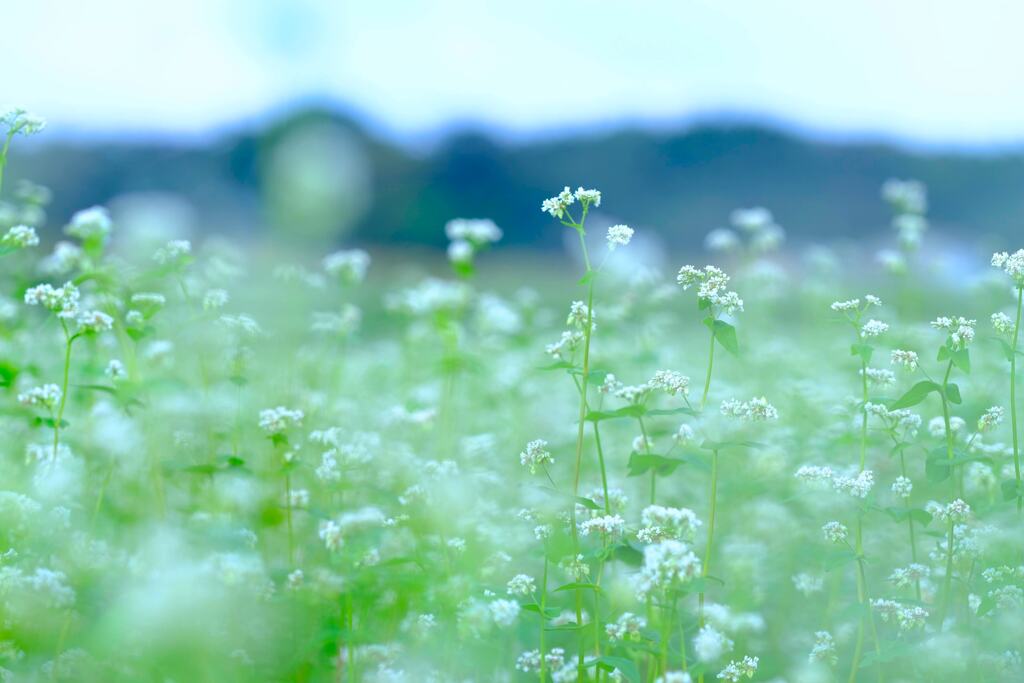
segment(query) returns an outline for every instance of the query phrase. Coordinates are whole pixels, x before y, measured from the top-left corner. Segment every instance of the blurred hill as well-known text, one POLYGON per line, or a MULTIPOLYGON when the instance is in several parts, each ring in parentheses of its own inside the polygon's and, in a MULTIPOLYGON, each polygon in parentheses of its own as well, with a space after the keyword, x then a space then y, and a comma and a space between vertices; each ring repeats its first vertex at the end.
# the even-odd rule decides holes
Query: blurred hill
POLYGON ((760 125, 706 125, 666 132, 626 130, 517 144, 503 143, 482 133, 466 132, 450 135, 426 151, 411 150, 372 135, 352 119, 327 110, 308 110, 282 119, 262 129, 228 134, 207 145, 136 143, 42 143, 12 152, 10 178, 29 178, 54 190, 49 229, 56 230, 75 210, 134 193, 166 193, 186 200, 204 228, 226 234, 275 230, 297 238, 334 242, 444 245, 443 224, 452 217, 491 217, 506 231, 506 244, 543 247, 559 244, 561 236, 539 209, 540 201, 569 183, 602 189, 608 218, 659 232, 671 247, 695 247, 709 229, 723 225, 733 207, 762 205, 771 209, 791 240, 802 242, 868 237, 888 232, 889 213, 879 196, 880 184, 889 177, 914 177, 928 184, 933 226, 952 235, 1017 235, 1024 206, 1024 153, 977 154, 910 151, 882 144, 824 143, 760 125))

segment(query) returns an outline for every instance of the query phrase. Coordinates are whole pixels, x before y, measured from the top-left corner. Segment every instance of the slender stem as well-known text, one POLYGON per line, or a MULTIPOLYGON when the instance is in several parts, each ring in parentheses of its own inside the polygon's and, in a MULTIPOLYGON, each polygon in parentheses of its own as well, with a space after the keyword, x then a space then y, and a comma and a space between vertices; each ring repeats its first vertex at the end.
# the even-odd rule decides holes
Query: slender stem
MULTIPOLYGON (((912 563, 917 564, 916 543, 913 517, 908 513, 907 517, 911 550, 911 557, 912 563)), ((906 479, 907 473, 903 448, 899 448, 899 454, 901 471, 901 475, 906 479)), ((921 601, 921 592, 920 581, 918 578, 915 582, 915 595, 917 600, 921 601)), ((909 499, 905 499, 905 506, 909 513, 910 507, 909 499)))
POLYGON ((596 420, 593 424, 596 448, 597 452, 603 492, 605 513, 611 515, 610 499, 607 478, 606 470, 598 423, 596 420))
MULTIPOLYGON (((709 574, 713 544, 716 515, 717 483, 718 473, 718 449, 712 451, 711 485, 710 490, 710 509, 708 521, 708 530, 701 577, 706 578, 709 574)), ((698 596, 699 604, 699 626, 704 627, 704 613, 705 593, 703 587, 698 596)))
POLYGON ((61 318, 61 325, 66 339, 61 395, 55 420, 53 426, 54 437, 53 438, 53 458, 56 459, 59 445, 59 434, 67 399, 69 380, 70 361, 72 346, 75 337, 71 335, 64 320, 61 318))
MULTIPOLYGON (((642 417, 638 417, 638 421, 641 431, 641 437, 643 441, 645 455, 651 455, 650 448, 650 444, 645 425, 642 417)), ((650 494, 650 504, 655 504, 656 496, 656 469, 651 469, 650 494)))
POLYGON ((288 541, 288 557, 289 569, 294 569, 295 564, 294 559, 294 539, 292 514, 291 487, 290 474, 287 470, 284 477, 285 489, 285 501, 288 541))
POLYGON ((543 562, 543 569, 540 602, 540 630, 539 639, 540 667, 539 674, 541 683, 544 683, 546 679, 546 660, 545 637, 546 615, 545 617, 547 594, 548 566, 546 547, 543 562))
POLYGON ((16 131, 16 129, 12 129, 6 136, 2 149, 0 149, 0 189, 2 189, 4 170, 7 162, 7 158, 10 145, 16 131))
POLYGON ((1024 287, 1018 286, 1016 317, 1014 328, 1010 362, 1011 366, 1010 377, 1010 405, 1014 462, 1015 478, 1016 483, 1015 494, 1018 513, 1021 513, 1024 506, 1024 499, 1021 495, 1021 469, 1020 464, 1015 386, 1016 382, 1016 360, 1022 309, 1022 303, 1024 303, 1024 287))
POLYGON ((701 402, 701 410, 704 409, 709 391, 712 375, 715 345, 715 332, 712 330, 710 337, 709 355, 705 381, 701 402))

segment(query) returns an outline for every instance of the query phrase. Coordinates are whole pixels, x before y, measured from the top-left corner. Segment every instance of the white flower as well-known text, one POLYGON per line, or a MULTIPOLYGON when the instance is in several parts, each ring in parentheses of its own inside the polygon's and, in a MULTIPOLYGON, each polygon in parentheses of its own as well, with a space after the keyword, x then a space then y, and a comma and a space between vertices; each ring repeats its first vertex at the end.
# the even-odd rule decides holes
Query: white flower
POLYGON ((1012 334, 1015 323, 1009 316, 1002 312, 998 312, 991 315, 990 321, 993 328, 997 333, 1004 334, 1012 334))
POLYGON ((507 627, 514 624, 520 612, 520 606, 518 602, 512 600, 502 599, 498 599, 489 603, 489 607, 493 620, 498 626, 507 627))
POLYGON ((94 206, 74 213, 70 222, 64 229, 65 233, 85 241, 93 240, 102 241, 106 239, 112 230, 113 224, 112 220, 107 209, 101 206, 94 206))
POLYGON ((835 665, 838 660, 834 639, 828 631, 817 631, 815 634, 815 643, 809 655, 808 659, 810 663, 821 662, 830 665, 835 665))
POLYGON ((82 331, 97 332, 111 330, 113 323, 112 317, 100 311, 92 310, 80 312, 75 319, 82 331))
POLYGON ((763 397, 755 397, 746 402, 742 402, 735 399, 729 399, 721 403, 720 410, 722 415, 736 417, 746 421, 765 421, 778 419, 778 411, 763 397))
POLYGON ((911 480, 904 476, 898 476, 891 487, 892 492, 901 498, 905 499, 909 498, 913 489, 913 484, 911 480))
POLYGON ((529 442, 524 450, 520 455, 521 464, 528 467, 531 474, 535 474, 538 467, 555 463, 551 453, 547 450, 548 442, 542 439, 538 439, 529 442))
POLYGON ((640 639, 642 630, 646 627, 647 623, 645 618, 626 611, 613 623, 607 623, 605 626, 605 631, 608 637, 611 642, 616 642, 627 639, 636 641, 640 639))
POLYGON ((625 528, 625 521, 620 515, 606 515, 588 519, 579 524, 579 533, 583 536, 588 536, 593 530, 605 536, 614 537, 621 535, 625 528))
POLYGON ((1003 422, 1005 412, 1004 408, 1000 406, 991 406, 979 419, 977 425, 978 430, 982 432, 988 431, 1003 422))
POLYGON ((547 199, 542 202, 541 210, 558 219, 562 219, 567 209, 575 202, 575 197, 567 185, 560 194, 554 197, 547 199))
POLYGON ((669 539, 644 547, 644 563, 636 581, 638 599, 644 601, 650 594, 667 589, 688 581, 699 575, 701 570, 701 562, 684 542, 669 539))
POLYGON ((447 238, 453 242, 460 241, 468 242, 472 245, 481 245, 499 241, 504 234, 491 219, 470 219, 458 218, 450 221, 446 224, 445 231, 447 238))
POLYGON ((116 381, 125 378, 127 374, 125 367, 121 361, 113 358, 108 364, 104 372, 105 375, 112 380, 116 381))
POLYGON ((5 127, 11 132, 27 136, 36 134, 40 132, 45 128, 46 124, 45 120, 21 108, 13 108, 1 113, 0 114, 0 125, 5 127))
POLYGON ((709 624, 700 629, 693 642, 697 658, 703 662, 711 662, 716 660, 733 649, 734 642, 709 624))
POLYGON ((847 494, 853 497, 862 499, 866 498, 874 484, 874 473, 870 470, 862 470, 854 476, 834 476, 832 480, 833 487, 838 492, 847 494))
POLYGON ((951 345, 954 350, 959 350, 967 347, 974 340, 976 320, 960 317, 948 317, 944 316, 938 318, 930 323, 933 328, 949 332, 951 345))
POLYGON ((870 319, 862 326, 861 330, 863 337, 874 337, 880 335, 889 329, 888 324, 874 319, 870 319))
POLYGON ((524 574, 518 574, 507 582, 507 593, 510 595, 529 596, 536 590, 535 586, 534 579, 528 575, 524 574))
POLYGON ((882 198, 892 205, 895 210, 901 213, 922 214, 927 210, 927 196, 925 187, 921 182, 914 180, 887 179, 882 187, 882 198))
POLYGON ((455 264, 466 264, 471 262, 474 254, 473 246, 467 241, 459 239, 451 242, 447 249, 447 256, 450 261, 455 264))
POLYGON ((738 683, 743 677, 752 678, 758 669, 759 657, 744 656, 742 660, 730 662, 723 670, 718 673, 717 678, 733 683, 738 683))
POLYGON ((579 186, 574 195, 576 199, 589 208, 590 207, 599 207, 601 203, 601 191, 594 189, 585 189, 579 186))
POLYGON ((1004 252, 998 252, 993 254, 991 262, 992 266, 1000 268, 1012 279, 1018 287, 1024 287, 1024 248, 1011 254, 1004 252))
POLYGON ((327 274, 337 278, 348 284, 355 284, 364 281, 370 264, 370 257, 368 253, 362 250, 356 249, 335 252, 325 257, 322 262, 322 267, 327 274))
POLYGON ((892 365, 898 365, 908 370, 916 370, 919 363, 918 354, 913 351, 894 349, 890 355, 892 365))
POLYGON ((690 378, 678 372, 669 370, 658 370, 651 379, 648 384, 655 388, 661 389, 670 395, 674 396, 678 394, 685 396, 689 394, 689 388, 690 378))
POLYGON ((180 264, 191 254, 192 246, 188 240, 173 240, 168 242, 154 253, 153 258, 159 265, 180 264))
POLYGON ((25 248, 38 245, 39 243, 39 238, 34 228, 24 225, 15 225, 9 229, 5 235, 0 240, 0 247, 5 247, 11 249, 25 248))
POLYGON ((773 217, 770 211, 762 207, 755 207, 753 208, 742 208, 734 210, 730 216, 731 221, 734 226, 742 230, 749 232, 756 232, 773 225, 773 217))
POLYGON ((303 411, 297 409, 293 410, 282 406, 277 406, 279 407, 261 410, 259 416, 259 427, 263 430, 271 434, 278 434, 293 426, 300 426, 304 417, 303 411))
POLYGON ((842 543, 848 538, 848 530, 846 526, 837 521, 831 521, 822 526, 822 532, 827 540, 833 543, 842 543))
POLYGON ((634 230, 626 225, 615 225, 608 228, 606 239, 610 250, 614 250, 618 246, 624 246, 628 245, 634 234, 634 230))
POLYGON ((40 284, 25 291, 24 302, 29 305, 39 305, 56 313, 62 319, 72 319, 77 315, 80 293, 76 286, 68 282, 59 288, 55 288, 48 284, 40 284))
POLYGON ((697 284, 697 295, 699 299, 704 300, 718 306, 726 313, 731 314, 743 311, 743 302, 735 292, 727 290, 727 285, 730 279, 723 271, 713 265, 706 265, 702 270, 690 265, 684 265, 677 274, 677 283, 683 286, 684 290, 697 284))
POLYGON ((60 387, 55 384, 47 384, 42 386, 36 387, 18 395, 17 400, 23 405, 37 407, 44 407, 52 411, 60 402, 62 395, 60 387))
POLYGON ((204 294, 203 301, 203 306, 204 310, 211 311, 218 310, 224 307, 229 302, 229 296, 228 292, 222 289, 210 289, 204 294))

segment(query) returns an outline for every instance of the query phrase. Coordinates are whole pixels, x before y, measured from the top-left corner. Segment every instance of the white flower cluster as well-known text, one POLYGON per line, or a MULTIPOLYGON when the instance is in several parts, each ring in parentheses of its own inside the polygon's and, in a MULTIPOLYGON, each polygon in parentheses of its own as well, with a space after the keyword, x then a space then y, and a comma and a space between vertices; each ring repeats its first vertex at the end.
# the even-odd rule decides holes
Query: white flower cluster
POLYGON ((371 261, 369 254, 362 250, 354 249, 334 252, 324 257, 321 264, 324 271, 329 275, 349 284, 355 284, 364 281, 371 261))
POLYGON ((180 265, 190 256, 192 249, 191 241, 185 240, 171 240, 157 250, 153 256, 154 261, 161 265, 180 265))
POLYGON ((738 683, 744 677, 748 678, 753 678, 757 670, 759 662, 759 657, 744 656, 742 660, 730 662, 723 670, 718 673, 717 678, 732 683, 738 683))
POLYGON ((904 180, 892 178, 885 181, 882 187, 881 193, 884 200, 890 204, 899 213, 923 214, 927 209, 927 195, 925 186, 918 180, 904 180))
POLYGON ((83 241, 97 241, 101 242, 107 239, 113 228, 112 220, 107 209, 101 206, 94 206, 74 213, 68 225, 64 228, 64 232, 83 241))
POLYGON ((1015 323, 1009 316, 1002 312, 998 312, 991 315, 990 320, 992 326, 995 331, 1000 334, 1009 335, 1013 333, 1015 323))
POLYGON ((60 387, 55 384, 47 384, 42 386, 32 388, 25 392, 19 394, 17 398, 18 402, 26 406, 41 407, 51 410, 59 404, 62 394, 60 387))
POLYGON ((918 354, 913 351, 898 349, 893 349, 890 354, 890 364, 897 365, 907 370, 913 371, 917 369, 919 364, 918 354))
POLYGON ((620 515, 607 515, 590 518, 578 524, 580 536, 589 536, 591 532, 596 532, 606 537, 616 537, 621 536, 625 529, 625 521, 620 515))
POLYGON ((896 376, 891 370, 885 369, 868 367, 861 373, 867 376, 868 380, 874 385, 881 386, 887 386, 894 385, 896 381, 896 376))
POLYGON ((25 291, 24 302, 29 305, 39 305, 56 313, 61 320, 68 321, 73 321, 85 332, 98 332, 111 329, 114 320, 105 313, 95 310, 82 311, 79 307, 80 293, 76 286, 69 282, 58 288, 48 284, 40 284, 25 291))
POLYGON ((614 225, 608 228, 606 238, 609 250, 613 250, 618 246, 625 246, 629 244, 634 234, 634 230, 628 226, 619 224, 621 225, 614 225))
POLYGON ((277 434, 283 432, 290 427, 296 426, 300 426, 304 417, 304 411, 297 409, 290 409, 283 406, 261 410, 259 414, 259 427, 263 430, 271 434, 277 434))
POLYGON ((944 316, 936 319, 929 324, 934 328, 945 331, 949 333, 953 350, 965 349, 973 340, 975 335, 975 330, 976 320, 959 317, 948 317, 944 316))
POLYGON ((848 536, 848 527, 837 521, 830 521, 822 526, 822 532, 826 540, 836 544, 845 542, 848 536))
POLYGON ((783 242, 785 235, 783 229, 776 223, 772 214, 769 210, 763 207, 735 209, 730 215, 730 221, 735 228, 749 235, 751 247, 755 250, 765 252, 775 249, 783 242))
MULTIPOLYGON (((861 312, 861 299, 856 298, 848 300, 833 302, 830 307, 832 311, 839 312, 861 312)), ((882 302, 880 298, 871 294, 867 294, 864 298, 864 310, 872 306, 881 306, 882 302)))
POLYGON ((901 631, 908 631, 924 626, 929 613, 925 608, 918 606, 908 606, 891 599, 876 599, 871 601, 871 605, 879 614, 883 622, 891 622, 896 624, 901 631))
POLYGON ((834 640, 831 634, 827 631, 818 631, 814 633, 815 639, 815 643, 808 657, 809 662, 813 663, 818 662, 830 665, 835 665, 838 661, 838 657, 834 640))
POLYGON ((862 499, 866 498, 874 484, 874 475, 872 471, 865 469, 852 476, 833 476, 832 482, 834 489, 838 492, 847 494, 853 497, 862 499))
POLYGON ((528 596, 532 594, 536 589, 534 579, 528 575, 524 574, 517 574, 507 582, 506 590, 509 595, 528 596))
POLYGON ((33 114, 22 108, 12 108, 0 113, 0 124, 7 129, 9 134, 21 134, 27 136, 33 135, 42 131, 46 125, 46 121, 40 117, 33 114))
POLYGON ((646 628, 647 622, 644 617, 629 612, 625 612, 614 622, 605 623, 605 631, 610 641, 615 642, 626 640, 640 641, 642 629, 646 628))
POLYGON ((957 524, 967 521, 971 515, 971 508, 966 502, 959 498, 946 505, 934 501, 930 501, 925 505, 925 510, 935 518, 943 522, 957 524))
POLYGON ((982 432, 988 431, 999 425, 1003 421, 1005 414, 1004 408, 1000 406, 991 406, 979 419, 977 425, 978 430, 982 432))
POLYGON ((637 538, 644 543, 652 543, 666 539, 689 541, 693 539, 696 531, 702 524, 694 511, 686 508, 677 508, 658 505, 650 505, 641 512, 641 520, 642 528, 637 531, 637 538))
POLYGON ((931 572, 929 567, 925 565, 917 563, 913 563, 904 568, 896 568, 890 575, 888 580, 893 583, 896 587, 907 587, 930 577, 931 572))
POLYGON ((722 415, 738 418, 747 421, 765 421, 779 419, 778 411, 763 396, 753 398, 748 401, 742 402, 736 399, 728 399, 722 402, 720 409, 722 415))
POLYGON ((18 249, 39 245, 39 238, 34 228, 24 225, 15 225, 8 230, 0 240, 0 247, 11 249, 18 249))
POLYGON ((692 678, 689 673, 681 671, 668 671, 655 679, 655 683, 692 683, 692 678))
POLYGON ((865 412, 878 418, 886 422, 890 428, 895 427, 903 428, 910 434, 916 433, 922 423, 921 417, 917 414, 912 412, 908 409, 901 409, 891 410, 883 404, 868 402, 864 404, 865 412))
POLYGON ((562 219, 565 215, 567 210, 575 201, 579 200, 586 210, 592 207, 599 207, 601 202, 601 192, 595 189, 586 189, 579 187, 574 194, 567 185, 559 194, 543 201, 540 209, 555 218, 562 219))
POLYGON ((547 450, 548 442, 542 439, 538 439, 529 442, 526 446, 525 450, 520 454, 520 461, 522 465, 528 467, 531 474, 535 474, 538 467, 555 463, 551 453, 547 450))
POLYGON ((698 660, 702 662, 713 662, 732 650, 734 646, 733 641, 710 624, 704 624, 693 639, 694 650, 698 660))
POLYGON ((861 335, 866 338, 875 337, 880 335, 889 329, 889 325, 881 321, 874 319, 870 319, 861 327, 861 335))
POLYGON ((657 370, 649 383, 652 387, 663 390, 670 395, 674 396, 678 394, 688 395, 689 391, 690 378, 676 371, 668 370, 657 370))
POLYGON ((458 218, 449 221, 445 227, 445 233, 448 239, 452 241, 462 240, 478 244, 483 244, 497 242, 503 237, 503 232, 491 219, 472 219, 458 218))
POLYGON ((903 499, 909 498, 913 489, 913 483, 908 477, 902 476, 898 476, 894 481, 891 487, 892 492, 897 496, 903 499))
POLYGON ((644 549, 644 562, 641 570, 636 578, 637 600, 645 601, 648 597, 697 577, 701 571, 701 561, 684 542, 668 539, 652 545, 647 545, 644 549))
POLYGON ((716 266, 706 265, 702 270, 690 265, 685 265, 679 271, 677 277, 677 283, 683 286, 684 290, 697 285, 697 297, 719 307, 726 313, 731 314, 743 311, 743 301, 737 293, 726 289, 731 278, 716 266))
POLYGON ((1017 287, 1024 287, 1024 248, 1011 254, 1004 252, 997 252, 993 254, 991 261, 992 266, 1002 269, 1014 282, 1017 287))

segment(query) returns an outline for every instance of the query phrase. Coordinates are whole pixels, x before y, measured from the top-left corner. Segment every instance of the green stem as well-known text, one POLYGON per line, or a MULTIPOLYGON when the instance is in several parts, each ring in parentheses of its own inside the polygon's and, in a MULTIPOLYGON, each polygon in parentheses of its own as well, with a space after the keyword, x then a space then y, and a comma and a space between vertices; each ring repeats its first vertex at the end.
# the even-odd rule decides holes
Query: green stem
POLYGON ((1022 309, 1022 303, 1024 303, 1024 287, 1018 286, 1017 291, 1017 305, 1010 362, 1011 366, 1010 377, 1010 402, 1014 464, 1016 486, 1015 494, 1018 513, 1021 513, 1024 506, 1024 499, 1021 494, 1021 473, 1019 449, 1015 386, 1016 382, 1016 360, 1022 309))
MULTIPOLYGON (((710 499, 710 509, 708 521, 708 530, 704 558, 702 566, 701 577, 706 578, 709 574, 713 544, 716 515, 718 464, 718 449, 712 451, 710 499)), ((704 613, 705 593, 703 587, 698 596, 699 604, 699 627, 704 627, 704 613)))
POLYGON ((6 168, 8 153, 11 142, 17 130, 10 130, 6 136, 2 149, 0 149, 0 188, 2 190, 4 169, 6 168))
POLYGON ((294 539, 292 513, 290 472, 285 471, 285 497, 286 515, 288 542, 288 559, 289 569, 294 569, 295 564, 294 559, 294 539))
MULTIPOLYGON (((638 421, 641 431, 641 437, 643 441, 645 455, 651 455, 650 450, 650 445, 644 421, 643 421, 642 417, 638 417, 638 421)), ((656 469, 651 469, 650 494, 650 503, 651 505, 655 504, 656 496, 656 469)))
POLYGON ((709 391, 712 375, 715 345, 715 334, 712 330, 710 337, 709 355, 705 381, 701 402, 701 410, 704 409, 709 391))
POLYGON ((539 673, 541 683, 545 683, 546 677, 546 660, 545 637, 546 615, 545 617, 547 595, 548 561, 545 547, 545 553, 543 561, 543 569, 540 602, 540 632, 539 637, 540 669, 539 673))
POLYGON ((71 352, 73 342, 75 338, 70 333, 65 322, 61 318, 61 325, 66 339, 61 395, 56 416, 53 427, 54 434, 53 441, 53 458, 56 459, 58 450, 60 429, 66 404, 68 390, 71 352))
POLYGON ((609 490, 608 486, 606 470, 598 424, 595 420, 593 424, 595 440, 597 452, 604 499, 604 505, 606 516, 611 514, 609 490))

